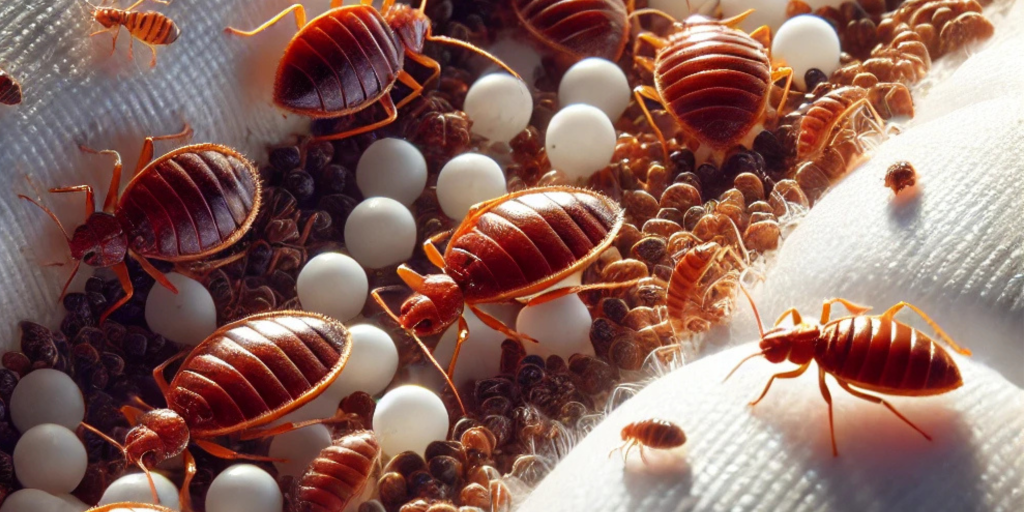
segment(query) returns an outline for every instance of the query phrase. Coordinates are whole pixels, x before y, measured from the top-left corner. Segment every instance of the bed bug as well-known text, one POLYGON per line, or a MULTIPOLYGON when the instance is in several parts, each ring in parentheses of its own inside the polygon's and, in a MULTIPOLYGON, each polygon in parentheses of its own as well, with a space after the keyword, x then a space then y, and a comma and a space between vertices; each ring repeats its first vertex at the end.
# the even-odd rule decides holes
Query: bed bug
POLYGON ((288 14, 294 11, 298 31, 289 44, 280 62, 274 86, 274 102, 282 108, 312 118, 338 117, 356 113, 379 101, 387 116, 384 120, 316 139, 321 140, 340 139, 379 128, 394 121, 400 108, 422 94, 423 86, 402 68, 406 57, 432 70, 428 83, 440 75, 440 64, 422 53, 426 41, 446 43, 469 49, 488 58, 518 78, 516 73, 494 56, 466 42, 431 34, 431 22, 424 12, 426 0, 416 9, 387 0, 379 11, 372 6, 372 0, 362 0, 360 5, 341 6, 342 0, 332 0, 330 10, 307 23, 304 7, 300 4, 290 6, 254 30, 244 31, 228 27, 226 33, 249 37, 255 35, 275 24, 288 14), (396 104, 390 92, 397 81, 413 91, 396 104))
POLYGON ((352 500, 360 498, 375 469, 379 466, 381 458, 381 450, 375 434, 371 431, 358 431, 335 440, 331 446, 324 448, 309 465, 303 475, 295 481, 288 512, 301 512, 342 511, 352 500))
POLYGON ((734 268, 743 268, 747 266, 744 259, 731 247, 723 246, 716 242, 707 242, 692 248, 676 258, 677 262, 675 266, 666 290, 667 296, 666 309, 670 325, 677 336, 685 331, 707 331, 712 321, 720 320, 721 314, 711 311, 707 299, 725 276, 718 276, 710 283, 705 283, 705 279, 712 270, 723 270, 723 260, 729 257, 734 263, 734 268))
POLYGON ((669 449, 681 446, 686 442, 687 438, 681 427, 667 420, 655 419, 648 419, 627 424, 621 431, 621 437, 624 443, 610 452, 609 457, 616 451, 623 450, 623 460, 625 461, 630 451, 635 446, 639 447, 641 459, 644 463, 648 463, 643 448, 664 449, 669 449))
POLYGON ((616 62, 622 54, 629 36, 629 28, 626 5, 620 0, 513 0, 512 5, 518 19, 535 38, 551 48, 576 60, 587 57, 599 57, 616 62))
POLYGON ((167 408, 142 411, 128 407, 122 408, 133 427, 127 434, 123 446, 92 427, 83 425, 123 451, 127 464, 140 466, 145 473, 165 459, 184 453, 187 475, 181 493, 181 503, 188 502, 188 484, 197 470, 187 445, 193 444, 215 456, 228 459, 275 460, 265 457, 237 453, 211 441, 218 436, 236 436, 242 440, 269 437, 322 420, 259 429, 295 410, 315 398, 334 381, 346 365, 352 346, 351 334, 341 322, 316 313, 301 311, 278 311, 250 316, 221 327, 189 352, 184 352, 156 367, 153 376, 168 404, 167 408), (181 357, 186 357, 170 383, 165 380, 164 371, 167 366, 181 357))
POLYGON ((797 158, 802 161, 809 160, 815 157, 825 146, 834 128, 838 127, 840 123, 863 107, 868 109, 878 130, 883 131, 884 121, 871 104, 868 98, 868 90, 855 86, 847 86, 830 91, 823 96, 813 101, 806 113, 800 118, 797 137, 797 158))
MULTIPOLYGON (((133 41, 137 39, 151 50, 152 54, 151 67, 156 67, 156 46, 163 45, 168 45, 176 41, 180 35, 180 30, 173 20, 159 12, 138 12, 133 10, 147 0, 138 0, 126 9, 88 5, 93 8, 92 17, 105 28, 90 34, 92 36, 114 31, 112 53, 116 46, 116 42, 122 26, 127 29, 131 37, 129 44, 129 59, 133 56, 133 41)), ((170 5, 170 0, 150 0, 163 5, 170 5)))
POLYGON ((966 356, 972 355, 970 351, 957 345, 935 322, 916 306, 902 301, 879 315, 864 315, 871 308, 858 305, 841 298, 834 298, 824 301, 819 325, 804 323, 798 311, 793 307, 782 314, 771 331, 765 332, 755 305, 746 289, 741 287, 750 302, 757 320, 760 334, 760 351, 745 358, 726 376, 726 380, 746 361, 761 356, 775 364, 789 361, 800 366, 796 369, 773 375, 758 398, 749 404, 753 407, 764 398, 776 378, 787 379, 802 376, 813 360, 818 366, 820 392, 827 403, 833 455, 838 456, 834 427, 831 395, 825 381, 826 374, 832 375, 843 389, 858 398, 885 406, 901 420, 929 440, 930 436, 897 411, 894 406, 884 399, 856 388, 885 395, 906 396, 932 396, 952 391, 962 386, 963 381, 956 363, 941 345, 922 332, 893 318, 904 306, 917 313, 953 351, 966 356), (844 305, 853 315, 831 320, 831 306, 836 303, 844 305), (778 327, 787 316, 792 316, 793 327, 778 327))
POLYGON ((415 293, 402 304, 398 316, 389 309, 376 289, 370 293, 390 317, 412 334, 436 367, 441 369, 418 337, 440 334, 455 322, 459 321, 459 336, 448 374, 452 373, 462 343, 470 333, 461 313, 466 306, 486 325, 513 338, 528 339, 480 309, 479 304, 512 302, 539 294, 528 301, 528 305, 535 305, 588 289, 622 287, 633 283, 612 283, 564 288, 542 293, 546 289, 594 262, 611 244, 623 223, 625 214, 616 201, 596 192, 572 187, 553 186, 523 190, 475 205, 457 228, 427 240, 423 247, 428 258, 442 273, 422 276, 404 264, 397 269, 398 275, 415 293), (449 242, 443 255, 434 245, 449 237, 449 242))
POLYGON ((910 162, 904 161, 898 161, 890 166, 887 171, 885 178, 885 186, 891 188, 897 196, 903 189, 914 186, 916 181, 916 171, 910 162))
POLYGON ((89 509, 85 512, 173 512, 172 509, 159 505, 145 503, 131 502, 122 502, 103 505, 99 505, 89 509))
POLYGON ((22 99, 22 91, 20 83, 4 70, 0 69, 0 104, 11 105, 16 105, 21 103, 22 99))
POLYGON ((51 193, 85 192, 87 220, 70 236, 53 212, 35 200, 23 195, 18 196, 39 207, 56 222, 67 241, 75 263, 72 272, 61 293, 62 299, 82 262, 97 267, 110 267, 119 279, 126 294, 102 314, 101 322, 133 296, 133 289, 125 259, 130 256, 140 263, 145 271, 165 287, 176 292, 174 286, 147 259, 175 262, 190 262, 210 256, 232 245, 244 235, 255 220, 261 204, 261 185, 258 171, 243 155, 226 146, 208 143, 185 146, 153 160, 153 141, 188 136, 192 130, 188 127, 179 134, 146 138, 133 178, 118 198, 122 165, 119 153, 113 150, 97 151, 81 146, 86 153, 113 155, 115 162, 113 174, 102 211, 96 211, 92 187, 84 185, 50 189, 51 193))
POLYGON ((693 15, 684 22, 677 22, 665 13, 651 9, 639 9, 630 15, 657 14, 673 21, 674 31, 666 39, 647 32, 640 34, 637 41, 650 44, 656 51, 655 58, 635 56, 636 63, 654 75, 654 86, 641 85, 634 89, 634 94, 650 125, 658 137, 668 162, 668 147, 664 136, 653 119, 644 101, 648 99, 664 105, 688 138, 708 147, 720 161, 725 152, 740 144, 750 147, 756 126, 766 120, 769 95, 772 84, 785 76, 787 80, 777 111, 785 104, 792 80, 792 70, 786 66, 773 69, 767 48, 770 48, 770 29, 765 25, 749 35, 736 28, 753 10, 722 20, 715 20, 699 15, 693 15))

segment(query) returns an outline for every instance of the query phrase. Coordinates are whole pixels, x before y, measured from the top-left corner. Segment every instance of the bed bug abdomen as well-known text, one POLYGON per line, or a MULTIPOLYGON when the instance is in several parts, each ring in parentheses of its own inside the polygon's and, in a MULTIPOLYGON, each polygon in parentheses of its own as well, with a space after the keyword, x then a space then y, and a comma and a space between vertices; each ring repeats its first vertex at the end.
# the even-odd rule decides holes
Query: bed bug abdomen
POLYGON ((578 59, 586 57, 599 57, 614 61, 620 57, 627 41, 628 35, 627 11, 622 0, 513 0, 513 7, 521 23, 540 40, 556 50, 578 59))
POLYGON ((633 441, 644 446, 657 449, 666 449, 681 446, 687 441, 684 431, 677 425, 669 421, 658 419, 649 419, 627 424, 620 433, 624 441, 633 441))
POLYGON ((296 481, 293 493, 289 512, 308 512, 341 511, 354 499, 359 497, 379 462, 381 451, 375 435, 372 431, 358 431, 345 436, 335 441, 332 446, 323 449, 317 457, 312 461, 303 475, 296 481))
POLYGON ((180 35, 180 29, 169 17, 157 12, 142 12, 132 11, 126 15, 123 23, 131 35, 143 42, 152 45, 167 45, 176 41, 180 35))
POLYGON ((798 132, 797 149, 797 157, 802 160, 809 158, 820 150, 827 142, 829 136, 838 123, 851 113, 851 108, 855 108, 855 104, 863 103, 869 92, 863 88, 855 86, 848 86, 834 90, 815 100, 800 121, 798 132))
POLYGON ((11 105, 15 105, 21 103, 22 99, 22 91, 20 83, 6 72, 0 69, 0 104, 11 105))

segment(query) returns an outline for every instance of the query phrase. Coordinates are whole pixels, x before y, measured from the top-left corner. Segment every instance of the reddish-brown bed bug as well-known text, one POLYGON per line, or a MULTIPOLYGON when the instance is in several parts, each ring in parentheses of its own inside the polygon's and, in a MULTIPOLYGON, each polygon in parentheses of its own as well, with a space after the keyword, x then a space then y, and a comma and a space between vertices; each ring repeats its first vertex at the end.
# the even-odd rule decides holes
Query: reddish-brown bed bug
POLYGON ((885 178, 885 185, 893 190, 896 195, 906 188, 914 186, 916 181, 916 172, 912 164, 906 161, 898 161, 890 166, 887 171, 885 178))
POLYGON ((22 102, 22 89, 20 83, 4 70, 0 69, 0 104, 11 105, 16 105, 22 102))
POLYGON ((338 117, 356 113, 379 101, 388 117, 370 124, 320 138, 316 140, 340 139, 386 126, 396 119, 398 109, 422 94, 423 86, 403 69, 405 57, 433 70, 429 82, 440 75, 440 64, 422 53, 426 41, 442 42, 470 49, 488 58, 518 78, 517 74, 494 56, 468 43, 456 39, 431 35, 431 22, 424 12, 426 1, 417 9, 389 0, 385 0, 380 11, 372 6, 372 0, 362 0, 360 5, 343 6, 341 0, 332 0, 331 9, 307 23, 304 6, 295 3, 252 31, 243 31, 228 27, 226 33, 244 36, 255 35, 275 24, 288 14, 294 11, 298 29, 280 61, 274 88, 274 102, 284 109, 313 118, 338 117), (413 91, 396 104, 391 97, 392 88, 398 81, 413 91))
POLYGON ((676 335, 686 332, 703 332, 710 328, 711 323, 721 319, 721 311, 713 310, 706 300, 713 288, 728 276, 719 274, 733 272, 745 268, 747 264, 732 247, 723 246, 716 242, 707 242, 692 248, 678 258, 666 290, 666 308, 669 323, 676 335), (713 271, 717 272, 712 282, 707 282, 705 278, 713 271), (727 257, 732 260, 731 270, 722 261, 727 257))
MULTIPOLYGON (((92 36, 114 31, 112 53, 116 46, 117 39, 122 26, 127 29, 131 37, 129 44, 129 59, 133 50, 132 46, 135 39, 148 46, 152 53, 151 68, 156 66, 156 45, 168 45, 176 41, 180 35, 180 28, 167 16, 157 12, 137 12, 133 10, 147 0, 138 0, 126 9, 111 7, 92 6, 94 19, 105 28, 90 34, 92 36)), ((150 0, 156 3, 165 5, 169 4, 171 0, 150 0)))
POLYGON ((103 505, 99 505, 89 509, 85 512, 175 512, 171 509, 160 505, 134 502, 122 502, 103 505))
POLYGON ((631 423, 622 428, 621 433, 623 444, 611 451, 609 457, 616 451, 623 450, 623 460, 625 461, 630 451, 635 446, 639 447, 641 459, 647 464, 644 448, 663 449, 675 448, 684 445, 687 439, 683 430, 677 425, 669 421, 658 419, 649 419, 631 423))
POLYGON ((375 434, 371 431, 357 431, 349 434, 334 441, 332 445, 323 449, 309 465, 303 475, 295 481, 288 512, 300 512, 342 511, 353 500, 359 498, 371 476, 380 463, 381 451, 375 434))
POLYGON ((868 100, 868 90, 855 86, 847 86, 836 89, 813 101, 806 113, 801 117, 798 130, 797 151, 797 158, 802 161, 812 159, 825 147, 833 130, 845 119, 862 107, 867 108, 872 115, 879 131, 884 131, 884 121, 868 100))
POLYGON ((513 8, 520 22, 535 38, 551 48, 576 60, 588 57, 599 57, 616 62, 622 54, 628 39, 629 29, 626 6, 622 0, 512 0, 513 8))
POLYGON ((67 240, 75 263, 72 273, 62 291, 63 296, 82 262, 92 266, 113 268, 126 294, 102 314, 101 321, 131 298, 133 289, 125 259, 130 256, 140 263, 145 271, 168 289, 176 290, 162 273, 147 262, 148 258, 173 262, 188 262, 208 257, 232 245, 244 235, 255 219, 261 204, 261 185, 258 171, 243 155, 228 147, 216 144, 199 144, 182 147, 153 160, 153 141, 188 136, 192 130, 187 126, 184 131, 174 135, 146 138, 133 178, 118 198, 122 166, 120 154, 113 150, 96 151, 82 146, 84 152, 113 155, 115 159, 114 171, 102 211, 96 211, 92 187, 85 185, 51 189, 52 193, 85 192, 87 220, 70 237, 55 214, 40 203, 23 195, 19 196, 44 210, 57 224, 67 240))
POLYGON ((946 393, 962 386, 963 381, 956 363, 941 345, 922 332, 893 318, 905 306, 914 311, 957 353, 969 356, 972 352, 959 346, 925 313, 912 304, 900 302, 879 315, 864 315, 871 308, 858 305, 841 298, 825 300, 818 325, 805 323, 795 308, 788 309, 779 318, 774 329, 765 332, 755 305, 746 289, 741 287, 750 302, 757 320, 760 334, 760 351, 745 358, 726 376, 726 380, 746 361, 761 356, 775 364, 789 361, 800 366, 796 369, 771 376, 760 396, 749 405, 754 406, 764 398, 776 378, 787 379, 802 376, 813 360, 818 366, 820 392, 827 403, 833 455, 838 456, 834 427, 831 395, 825 381, 826 374, 832 375, 843 389, 856 397, 885 406, 899 418, 927 439, 932 438, 895 409, 888 401, 853 387, 885 395, 906 396, 928 396, 946 393), (837 302, 842 304, 853 314, 830 321, 831 306, 837 302), (794 323, 793 327, 778 327, 790 314, 794 323))

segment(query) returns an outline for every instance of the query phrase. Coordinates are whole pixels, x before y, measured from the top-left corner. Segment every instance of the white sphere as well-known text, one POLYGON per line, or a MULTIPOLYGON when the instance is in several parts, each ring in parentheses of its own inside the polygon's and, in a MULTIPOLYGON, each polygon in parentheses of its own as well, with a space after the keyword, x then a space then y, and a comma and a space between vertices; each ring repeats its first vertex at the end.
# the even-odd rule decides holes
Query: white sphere
POLYGON ((755 10, 736 27, 748 33, 766 25, 771 28, 773 34, 787 20, 786 8, 790 0, 721 0, 722 19, 729 18, 743 13, 749 9, 755 10))
POLYGON ((607 115, 601 110, 589 105, 578 104, 565 107, 553 116, 547 130, 545 144, 548 157, 552 167, 565 173, 570 180, 585 179, 609 164, 615 149, 616 137, 615 130, 607 115))
MULTIPOLYGON (((456 386, 461 386, 471 381, 494 377, 500 371, 501 344, 508 337, 484 325, 472 311, 466 309, 463 314, 470 334, 462 346, 452 379, 456 386)), ((447 369, 453 355, 459 331, 459 324, 456 322, 443 333, 433 354, 442 367, 447 369)), ((437 372, 431 364, 427 370, 437 372)))
POLYGON ((403 385, 388 391, 377 404, 373 419, 373 429, 378 437, 382 451, 388 455, 395 455, 404 451, 413 451, 421 455, 430 442, 445 439, 448 431, 449 419, 447 411, 440 397, 425 388, 414 385, 403 385))
POLYGON ((75 489, 81 481, 86 471, 87 457, 84 445, 72 431, 60 425, 52 424, 40 424, 24 432, 15 447, 13 455, 13 463, 17 477, 24 487, 39 489, 53 494, 68 493, 75 489))
POLYGON ((198 345, 217 328, 216 308, 212 296, 202 284, 186 276, 176 273, 169 273, 165 275, 179 292, 175 294, 160 284, 154 285, 146 300, 145 317, 151 330, 175 342, 191 345, 198 345))
MULTIPOLYGON (((153 503, 152 493, 149 485, 149 481, 144 473, 129 473, 112 482, 104 492, 98 504, 103 505, 126 502, 153 503)), ((178 489, 168 478, 158 472, 150 472, 153 479, 161 505, 176 511, 180 509, 178 489)))
POLYGON ((412 144, 404 140, 392 138, 385 138, 376 141, 369 146, 360 157, 356 170, 357 185, 365 197, 379 196, 392 198, 407 206, 412 204, 420 195, 425 187, 427 179, 427 164, 421 152, 412 144))
POLYGON ((330 393, 340 399, 345 397, 356 391, 362 391, 374 396, 385 389, 393 378, 398 367, 399 359, 397 348, 390 335, 378 327, 367 324, 359 324, 351 327, 352 339, 351 355, 342 372, 325 393, 330 393))
POLYGON ((344 236, 346 247, 354 259, 362 266, 373 269, 385 267, 403 262, 411 257, 416 244, 416 224, 412 214, 405 206, 393 199, 382 197, 375 197, 363 201, 354 208, 346 222, 344 236))
POLYGON ((601 109, 611 121, 618 120, 629 104, 631 96, 631 90, 626 75, 617 64, 601 58, 587 58, 576 63, 565 73, 559 85, 558 95, 559 103, 563 107, 578 103, 587 104, 601 109))
POLYGON ((343 322, 347 322, 361 313, 368 296, 368 281, 365 271, 355 259, 340 253, 329 252, 318 255, 307 262, 300 272, 296 282, 297 294, 304 310, 317 312, 331 317, 343 322))
POLYGON ((0 508, 0 512, 38 512, 42 511, 55 512, 60 512, 71 511, 70 506, 62 499, 52 495, 44 491, 36 489, 21 489, 6 497, 0 508))
POLYGON ((489 157, 474 153, 466 153, 453 158, 442 168, 437 180, 437 196, 442 211, 449 217, 456 221, 463 220, 471 207, 481 202, 499 197, 507 193, 505 174, 499 164, 489 157))
POLYGON ((529 90, 523 81, 505 73, 496 73, 484 76, 475 81, 465 96, 463 109, 473 122, 471 131, 495 142, 508 142, 527 127, 533 112, 533 100, 529 90))
POLYGON ((591 318, 589 312, 578 295, 572 294, 535 306, 529 306, 520 311, 516 327, 518 331, 538 341, 540 343, 524 343, 527 354, 536 354, 545 358, 551 355, 557 355, 565 359, 576 353, 593 355, 594 351, 590 339, 591 318))
POLYGON ((331 418, 337 413, 340 403, 342 397, 337 396, 333 393, 329 393, 329 388, 318 396, 272 423, 274 425, 299 422, 317 419, 331 418))
POLYGON ((280 512, 283 508, 283 497, 276 481, 270 474, 255 465, 247 464, 238 464, 228 468, 216 476, 208 489, 206 499, 206 511, 211 512, 280 512))
POLYGON ((322 424, 316 424, 279 435, 272 438, 268 453, 270 457, 286 459, 288 462, 273 462, 280 475, 288 475, 297 477, 303 474, 312 460, 318 456, 321 450, 332 444, 330 430, 322 424))
POLYGON ((48 423, 58 424, 70 429, 75 429, 84 418, 85 410, 84 398, 79 388, 69 376, 61 371, 50 369, 36 369, 19 380, 10 399, 10 413, 12 421, 19 432, 24 432, 37 425, 48 423))
POLYGON ((68 493, 56 495, 54 496, 61 500, 66 504, 64 510, 67 512, 85 512, 92 508, 73 495, 68 493))
POLYGON ((801 15, 786 21, 774 36, 772 47, 772 58, 775 64, 793 68, 793 85, 801 90, 806 90, 805 74, 809 69, 816 68, 828 76, 840 67, 840 41, 833 27, 826 20, 814 15, 801 15))

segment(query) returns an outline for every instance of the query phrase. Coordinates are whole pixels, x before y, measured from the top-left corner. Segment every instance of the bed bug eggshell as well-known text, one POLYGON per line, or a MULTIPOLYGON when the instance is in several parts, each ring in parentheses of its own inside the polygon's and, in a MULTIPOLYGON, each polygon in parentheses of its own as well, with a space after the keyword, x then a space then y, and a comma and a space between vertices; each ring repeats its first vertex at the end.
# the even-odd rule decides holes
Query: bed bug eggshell
POLYGON ((0 507, 0 512, 37 512, 42 511, 65 512, 71 512, 70 508, 65 501, 44 491, 36 489, 20 489, 7 496, 0 507))
POLYGON ((284 503, 283 497, 277 483, 272 476, 262 469, 254 465, 248 464, 237 464, 226 469, 215 478, 208 489, 206 499, 206 511, 211 512, 279 512, 283 509, 284 503))
POLYGON ((150 329, 166 338, 176 342, 194 346, 199 344, 217 328, 216 309, 212 296, 201 283, 179 273, 169 273, 165 275, 177 290, 177 294, 162 286, 154 286, 146 300, 145 317, 150 329))
POLYGON ((38 425, 46 423, 58 424, 70 429, 76 428, 83 419, 85 412, 85 405, 82 393, 75 382, 65 373, 51 369, 36 369, 19 380, 10 400, 10 415, 15 426, 20 432, 24 432, 38 425))
POLYGON ((466 153, 450 160, 442 169, 438 177, 437 194, 442 211, 451 218, 458 221, 463 219, 471 207, 479 203, 502 196, 506 193, 506 182, 503 170, 493 159, 484 155, 473 153, 466 153))
POLYGON ((362 391, 372 395, 380 393, 393 379, 399 363, 399 357, 397 347, 389 334, 376 326, 365 324, 351 326, 353 347, 348 364, 339 376, 326 392, 340 399, 356 391, 362 391))
POLYGON ((546 151, 553 168, 562 171, 573 181, 587 178, 608 165, 614 153, 616 140, 615 130, 607 115, 600 109, 590 105, 577 104, 567 106, 553 116, 548 127, 545 140, 546 151))
POLYGON ((838 69, 841 48, 838 36, 830 24, 820 17, 813 15, 800 15, 786 21, 774 36, 772 44, 772 58, 775 64, 792 67, 793 71, 793 83, 799 90, 806 90, 805 75, 812 68, 822 71, 826 76, 838 69))
POLYGON ((599 58, 587 58, 573 65, 564 75, 559 85, 558 93, 559 105, 566 106, 578 103, 590 105, 601 109, 611 121, 618 120, 627 107, 631 99, 631 89, 625 74, 619 66, 607 60, 599 58))
POLYGON ((377 434, 383 454, 393 455, 406 451, 422 453, 430 442, 446 439, 449 423, 449 417, 443 402, 437 395, 423 387, 414 385, 403 385, 389 391, 377 404, 373 419, 373 430, 377 434))
MULTIPOLYGON (((144 473, 136 472, 124 475, 111 483, 103 493, 98 505, 106 505, 125 502, 148 503, 153 503, 153 498, 148 479, 144 473)), ((176 511, 180 509, 178 489, 168 478, 157 472, 151 473, 161 505, 176 511)))
POLYGON ((375 197, 364 200, 354 208, 345 224, 344 236, 346 246, 353 258, 361 265, 367 268, 376 269, 403 262, 411 257, 416 244, 416 223, 409 209, 396 200, 384 197, 375 197))
POLYGON ((296 283, 297 293, 304 309, 325 314, 342 322, 346 322, 360 314, 366 301, 368 290, 368 280, 365 271, 355 259, 341 253, 329 252, 318 255, 309 261, 301 270, 296 283))
POLYGON ((369 146, 360 157, 356 169, 356 179, 358 187, 365 197, 379 196, 392 198, 407 206, 411 205, 421 194, 427 182, 427 164, 422 154, 415 146, 404 140, 392 138, 385 138, 376 141, 369 146))
POLYGON ((68 493, 75 489, 85 475, 87 460, 85 447, 74 432, 60 425, 52 424, 41 424, 30 429, 23 434, 14 449, 13 460, 16 476, 23 487, 39 489, 51 493, 68 493))
POLYGON ((472 131, 495 142, 507 142, 526 128, 533 113, 533 99, 525 83, 519 79, 505 73, 496 73, 484 76, 474 82, 467 93, 464 103, 463 109, 473 122, 472 131))

